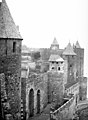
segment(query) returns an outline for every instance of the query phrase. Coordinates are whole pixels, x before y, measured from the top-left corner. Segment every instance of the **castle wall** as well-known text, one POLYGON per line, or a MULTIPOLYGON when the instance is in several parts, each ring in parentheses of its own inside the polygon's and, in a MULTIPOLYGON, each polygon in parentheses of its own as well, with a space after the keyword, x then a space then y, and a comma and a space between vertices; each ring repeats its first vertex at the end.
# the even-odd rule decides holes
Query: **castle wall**
POLYGON ((27 78, 21 78, 21 99, 23 107, 23 116, 26 117, 26 82, 27 78))
POLYGON ((30 110, 29 105, 29 99, 32 99, 30 98, 29 97, 29 93, 32 88, 34 92, 34 116, 37 112, 37 93, 39 89, 40 91, 40 113, 42 111, 45 106, 46 106, 48 101, 47 94, 47 82, 48 78, 46 73, 44 74, 36 75, 34 74, 29 76, 28 80, 27 78, 26 87, 26 110, 29 115, 30 115, 30 113, 29 108, 30 110))
POLYGON ((76 65, 76 61, 75 63, 76 56, 63 56, 64 62, 64 82, 65 80, 64 84, 74 83, 72 82, 76 81, 76 70, 77 72, 76 65))
POLYGON ((63 105, 59 108, 53 112, 51 112, 51 116, 52 120, 63 120, 72 119, 73 115, 75 111, 75 97, 71 97, 73 98, 69 99, 69 101, 68 101, 63 105))
POLYGON ((84 78, 80 80, 80 100, 85 100, 87 97, 87 78, 86 77, 82 77, 84 78))
POLYGON ((64 81, 64 86, 67 82, 68 76, 67 77, 68 73, 68 62, 66 58, 64 60, 64 79, 63 77, 64 81))
POLYGON ((49 102, 56 101, 60 102, 61 99, 64 93, 62 92, 64 92, 63 79, 63 73, 53 72, 49 72, 48 75, 48 81, 49 85, 48 89, 49 93, 48 94, 49 98, 49 102))
POLYGON ((3 103, 6 103, 4 102, 7 97, 6 95, 5 82, 5 77, 3 72, 1 75, 0 73, 0 113, 2 113, 3 114, 3 118, 4 118, 4 111, 2 109, 3 103))
POLYGON ((0 56, 6 54, 6 41, 4 40, 0 40, 0 56))
POLYGON ((16 52, 13 53, 12 49, 13 47, 13 41, 15 40, 10 39, 12 40, 8 40, 4 39, 6 40, 0 40, 0 73, 4 73, 5 75, 6 88, 6 92, 8 96, 8 101, 10 104, 10 113, 13 115, 15 115, 15 113, 19 113, 20 111, 21 99, 20 101, 21 95, 21 77, 20 79, 21 73, 21 40, 16 40, 17 45, 16 48, 16 52))
POLYGON ((75 63, 76 61, 77 74, 80 78, 80 75, 82 77, 84 73, 84 49, 80 48, 75 48, 74 50, 77 55, 76 54, 76 58, 75 63))

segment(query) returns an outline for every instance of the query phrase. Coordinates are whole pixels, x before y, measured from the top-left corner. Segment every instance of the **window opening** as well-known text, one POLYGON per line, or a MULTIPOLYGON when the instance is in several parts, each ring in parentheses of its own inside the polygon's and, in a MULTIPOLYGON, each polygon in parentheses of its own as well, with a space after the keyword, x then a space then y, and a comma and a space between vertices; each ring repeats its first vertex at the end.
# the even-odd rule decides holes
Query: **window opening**
POLYGON ((54 67, 51 68, 54 69, 54 67))
POLYGON ((60 71, 60 67, 58 67, 59 72, 60 71))
POLYGON ((16 42, 13 42, 13 53, 16 52, 16 42))
POLYGON ((72 67, 72 64, 69 66, 72 67))

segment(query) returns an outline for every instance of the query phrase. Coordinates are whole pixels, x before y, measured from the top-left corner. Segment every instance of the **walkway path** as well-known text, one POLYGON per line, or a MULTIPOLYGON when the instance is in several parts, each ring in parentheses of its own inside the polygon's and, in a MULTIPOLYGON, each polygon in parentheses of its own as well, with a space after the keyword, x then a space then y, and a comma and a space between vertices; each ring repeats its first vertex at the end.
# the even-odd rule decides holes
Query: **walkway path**
POLYGON ((49 120, 50 116, 49 112, 50 114, 50 108, 52 105, 53 104, 48 104, 46 108, 44 109, 42 113, 37 115, 32 118, 29 118, 29 120, 49 120))

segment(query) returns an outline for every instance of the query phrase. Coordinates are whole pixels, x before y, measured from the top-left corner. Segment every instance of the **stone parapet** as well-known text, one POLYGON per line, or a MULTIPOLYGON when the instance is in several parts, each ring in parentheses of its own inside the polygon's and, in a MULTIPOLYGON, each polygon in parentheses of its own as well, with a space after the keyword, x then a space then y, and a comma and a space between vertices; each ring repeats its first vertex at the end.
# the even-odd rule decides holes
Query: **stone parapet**
POLYGON ((49 120, 62 120, 71 119, 72 118, 75 111, 75 98, 73 95, 73 97, 69 99, 70 100, 66 102, 66 103, 56 110, 52 112, 51 110, 51 119, 49 120))

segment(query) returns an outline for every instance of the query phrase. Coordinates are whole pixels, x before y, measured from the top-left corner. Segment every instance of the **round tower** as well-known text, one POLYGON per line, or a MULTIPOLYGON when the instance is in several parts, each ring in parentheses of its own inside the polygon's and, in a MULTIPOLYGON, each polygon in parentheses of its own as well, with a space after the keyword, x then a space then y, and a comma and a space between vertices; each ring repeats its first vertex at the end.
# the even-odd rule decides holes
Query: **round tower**
POLYGON ((2 2, 0 2, 0 73, 4 73, 5 77, 5 83, 7 98, 7 102, 8 102, 10 106, 9 111, 10 114, 15 115, 20 113, 21 101, 21 44, 22 38, 13 20, 8 7, 5 0, 2 0, 2 2))

